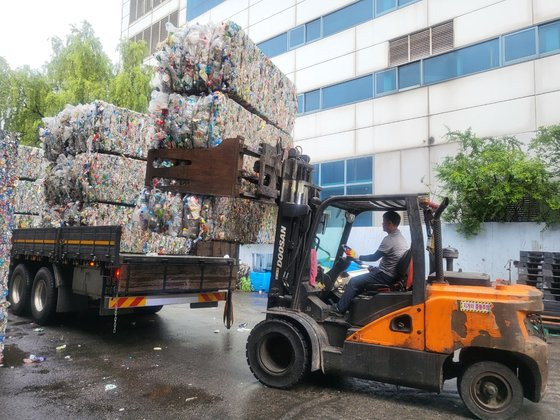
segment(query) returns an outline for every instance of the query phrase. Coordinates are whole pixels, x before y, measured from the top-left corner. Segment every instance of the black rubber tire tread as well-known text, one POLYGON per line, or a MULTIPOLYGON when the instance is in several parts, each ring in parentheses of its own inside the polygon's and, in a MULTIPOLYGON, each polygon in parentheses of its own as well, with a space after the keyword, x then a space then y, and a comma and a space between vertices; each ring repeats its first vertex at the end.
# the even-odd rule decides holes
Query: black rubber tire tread
POLYGON ((510 368, 498 362, 484 361, 471 364, 459 375, 457 386, 461 397, 464 403, 471 412, 478 418, 484 420, 503 420, 512 418, 522 407, 524 395, 522 386, 518 378, 510 368), (471 383, 479 374, 485 372, 490 372, 498 374, 508 382, 512 390, 512 399, 509 405, 499 412, 488 412, 479 407, 473 400, 470 394, 470 387, 471 383))
POLYGON ((155 314, 160 311, 163 307, 163 305, 158 305, 160 306, 149 306, 137 308, 134 309, 134 313, 140 315, 148 315, 155 314))
POLYGON ((16 315, 26 315, 29 311, 31 290, 32 286, 32 282, 31 273, 25 264, 18 264, 13 271, 9 281, 8 288, 9 292, 8 297, 10 304, 11 311, 16 315), (16 275, 21 275, 26 285, 24 289, 19 303, 15 304, 12 300, 11 292, 13 280, 16 275))
POLYGON ((284 389, 290 388, 300 382, 310 372, 310 354, 308 341, 299 328, 287 320, 276 318, 262 321, 253 328, 248 338, 246 346, 246 359, 252 373, 261 383, 269 387, 284 389), (290 369, 286 374, 278 375, 273 375, 264 370, 259 363, 258 350, 258 345, 265 336, 271 333, 281 334, 289 340, 295 353, 294 362, 290 369))
POLYGON ((47 325, 55 315, 56 311, 58 292, 53 274, 50 269, 46 267, 42 267, 35 276, 32 289, 30 303, 32 316, 35 322, 40 325, 47 325), (35 307, 33 301, 34 291, 40 281, 44 281, 47 289, 45 306, 42 311, 38 311, 35 307))

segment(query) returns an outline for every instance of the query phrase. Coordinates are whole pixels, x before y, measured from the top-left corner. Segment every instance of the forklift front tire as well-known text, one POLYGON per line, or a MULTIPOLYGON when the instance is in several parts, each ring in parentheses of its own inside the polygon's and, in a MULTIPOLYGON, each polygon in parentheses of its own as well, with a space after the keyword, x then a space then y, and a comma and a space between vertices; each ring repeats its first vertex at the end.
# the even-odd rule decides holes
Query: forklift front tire
POLYGON ((299 329, 291 323, 282 319, 273 319, 263 321, 253 328, 247 341, 246 354, 249 366, 255 377, 266 386, 283 389, 291 387, 298 383, 309 371, 310 357, 307 341, 299 329))
POLYGON ((466 368, 464 372, 458 378, 458 387, 461 398, 467 407, 474 415, 483 420, 487 419, 498 420, 511 418, 521 409, 524 396, 522 386, 519 380, 512 370, 501 363, 486 361, 475 363, 466 368))

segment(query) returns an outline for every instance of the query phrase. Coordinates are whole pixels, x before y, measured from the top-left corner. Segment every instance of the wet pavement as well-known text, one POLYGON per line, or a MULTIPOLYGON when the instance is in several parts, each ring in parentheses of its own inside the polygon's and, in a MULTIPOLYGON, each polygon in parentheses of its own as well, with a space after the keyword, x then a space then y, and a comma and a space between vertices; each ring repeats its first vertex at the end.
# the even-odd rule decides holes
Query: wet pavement
MULTIPOLYGON (((0 370, 0 419, 24 418, 29 419, 155 419, 178 418, 284 419, 298 418, 335 419, 343 418, 362 419, 449 419, 472 418, 457 394, 455 381, 447 381, 442 395, 363 380, 315 375, 291 390, 284 391, 263 387, 252 375, 245 360, 245 344, 249 332, 237 326, 246 322, 249 329, 265 317, 266 295, 239 293, 234 296, 235 326, 229 331, 222 324, 222 308, 192 310, 185 306, 168 306, 154 316, 119 316, 117 334, 112 334, 113 318, 101 318, 90 315, 64 315, 42 331, 27 318, 10 315, 7 334, 4 365, 0 370), (26 364, 22 363, 31 354, 48 358, 42 363, 26 364), (64 343, 67 348, 56 351, 64 343)), ((538 405, 525 400, 518 419, 557 419, 560 411, 560 338, 550 338, 551 363, 547 397, 538 405)))

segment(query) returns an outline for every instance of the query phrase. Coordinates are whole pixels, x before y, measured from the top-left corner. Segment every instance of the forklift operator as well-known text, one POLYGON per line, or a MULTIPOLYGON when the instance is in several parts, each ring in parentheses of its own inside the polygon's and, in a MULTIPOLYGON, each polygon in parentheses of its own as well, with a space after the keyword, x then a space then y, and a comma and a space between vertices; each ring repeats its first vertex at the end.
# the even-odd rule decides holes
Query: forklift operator
POLYGON ((397 212, 393 211, 389 211, 383 214, 383 231, 387 232, 387 236, 383 239, 378 249, 374 254, 358 256, 359 255, 351 255, 354 259, 364 261, 376 261, 382 259, 378 267, 371 267, 369 272, 351 279, 347 285, 343 294, 338 303, 333 305, 332 309, 335 315, 340 316, 346 312, 353 298, 366 289, 369 284, 375 284, 391 286, 394 284, 397 274, 397 266, 400 259, 408 250, 409 246, 398 228, 401 218, 397 212))

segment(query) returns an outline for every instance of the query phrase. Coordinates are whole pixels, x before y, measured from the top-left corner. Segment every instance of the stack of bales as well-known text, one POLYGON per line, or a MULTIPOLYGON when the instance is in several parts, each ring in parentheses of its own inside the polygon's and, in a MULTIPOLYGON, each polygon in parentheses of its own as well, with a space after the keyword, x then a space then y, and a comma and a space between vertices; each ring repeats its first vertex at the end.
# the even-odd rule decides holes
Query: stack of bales
MULTIPOLYGON (((150 237, 134 237, 132 216, 139 194, 143 190, 148 146, 146 140, 146 116, 141 114, 100 101, 96 101, 91 104, 68 106, 55 117, 45 118, 41 135, 46 157, 50 162, 44 181, 44 192, 48 210, 43 216, 43 224, 52 226, 71 225, 99 226, 104 225, 121 225, 123 238, 121 252, 142 252, 146 247, 142 241, 150 241, 150 237)), ((162 253, 185 253, 184 240, 170 244, 162 253)))
POLYGON ((16 164, 16 175, 18 179, 15 190, 14 211, 14 228, 32 228, 41 226, 41 215, 44 210, 45 206, 43 179, 48 163, 44 156, 43 149, 35 147, 19 145, 18 150, 18 154, 16 164))
POLYGON ((4 346, 5 331, 7 323, 7 311, 8 303, 6 299, 7 295, 7 285, 10 261, 11 233, 14 223, 13 216, 15 191, 15 187, 17 182, 16 169, 16 164, 18 141, 16 136, 0 130, 0 364, 3 358, 2 353, 4 346))
MULTIPOLYGON (((170 35, 155 54, 157 77, 150 105, 151 126, 147 129, 151 148, 209 148, 219 146, 225 139, 244 136, 246 146, 255 149, 262 143, 285 148, 293 144, 291 136, 297 107, 296 89, 288 78, 267 58, 234 22, 224 22, 219 24, 195 25, 179 29, 170 27, 170 35)), ((183 198, 183 233, 192 240, 198 238, 246 243, 272 242, 274 238, 276 207, 239 198, 187 196, 183 198)), ((150 199, 152 192, 146 191, 144 201, 137 209, 138 218, 144 221, 144 225, 149 225, 155 209, 149 204, 157 200, 150 199)), ((245 175, 254 175, 254 159, 245 157, 243 168, 245 175)), ((254 193, 254 185, 241 183, 242 192, 254 193)), ((172 226, 177 224, 168 220, 158 224, 172 226)))

